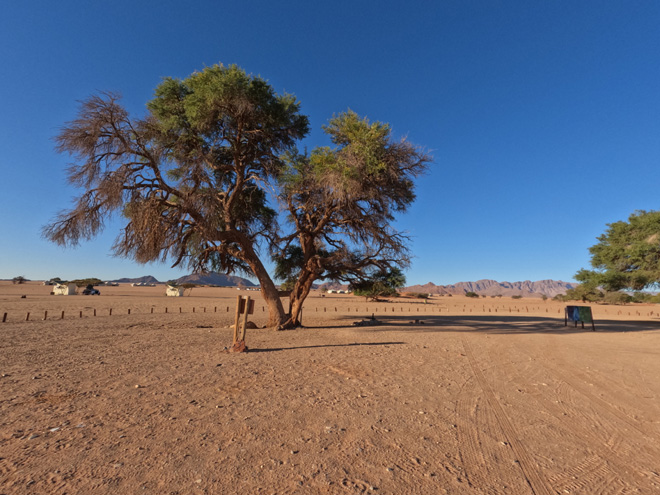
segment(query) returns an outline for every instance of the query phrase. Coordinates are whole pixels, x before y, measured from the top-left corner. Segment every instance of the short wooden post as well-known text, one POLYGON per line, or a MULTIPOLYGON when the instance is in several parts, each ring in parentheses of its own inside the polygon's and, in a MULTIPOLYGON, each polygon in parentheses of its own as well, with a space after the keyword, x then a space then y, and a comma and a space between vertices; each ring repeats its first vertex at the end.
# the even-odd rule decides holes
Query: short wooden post
POLYGON ((235 345, 238 340, 238 332, 240 320, 241 308, 241 302, 242 298, 239 294, 237 297, 236 307, 235 320, 233 336, 233 345, 234 343, 235 345))
POLYGON ((195 313, 195 307, 193 307, 192 310, 193 313, 195 313))
POLYGON ((154 309, 152 306, 150 313, 151 312, 152 315, 154 311, 154 309))
POLYGON ((182 309, 183 308, 179 307, 179 313, 182 313, 182 309))
POLYGON ((112 308, 110 308, 109 311, 109 315, 112 316, 112 308))
POLYGON ((79 318, 82 318, 82 312, 83 314, 82 309, 79 313, 79 318))
POLYGON ((97 315, 96 309, 94 309, 93 312, 93 316, 96 317, 97 315))
POLYGON ((46 310, 44 314, 44 316, 43 320, 46 321, 47 319, 48 311, 46 310))
POLYGON ((5 323, 7 318, 7 315, 9 314, 5 313, 3 314, 3 318, 2 322, 5 323))
POLYGON ((29 321, 29 319, 30 313, 28 312, 26 316, 26 317, 25 321, 29 321))
POLYGON ((239 342, 243 342, 244 344, 245 338, 247 325, 249 312, 250 298, 248 295, 244 300, 245 302, 242 325, 238 334, 239 338, 239 342))
POLYGON ((64 319, 64 313, 65 315, 64 309, 61 313, 61 319, 64 319))
POLYGON ((165 312, 167 315, 168 311, 168 309, 166 306, 165 308, 165 312))
POLYGON ((131 310, 132 309, 128 308, 128 313, 126 314, 130 315, 131 314, 131 310))

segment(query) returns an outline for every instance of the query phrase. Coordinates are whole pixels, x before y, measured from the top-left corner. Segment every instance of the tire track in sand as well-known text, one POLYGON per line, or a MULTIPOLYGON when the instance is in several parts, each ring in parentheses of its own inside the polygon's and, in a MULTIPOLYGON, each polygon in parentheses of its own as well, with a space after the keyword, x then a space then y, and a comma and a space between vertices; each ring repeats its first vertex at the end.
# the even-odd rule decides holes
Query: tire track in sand
POLYGON ((508 442, 516 457, 519 465, 527 482, 535 495, 551 495, 555 493, 545 480, 536 463, 532 460, 501 405, 495 396, 476 362, 470 346, 464 337, 462 341, 465 352, 475 376, 486 397, 488 403, 495 415, 500 426, 504 432, 508 442))
POLYGON ((642 487, 650 493, 658 491, 660 477, 650 469, 636 470, 633 466, 639 467, 645 457, 649 467, 658 456, 643 455, 639 438, 632 441, 621 433, 622 425, 618 423, 613 424, 591 407, 578 406, 575 402, 577 391, 557 377, 549 373, 548 368, 536 364, 520 369, 512 363, 538 363, 538 358, 517 348, 491 349, 488 361, 496 367, 504 371, 509 380, 525 390, 536 403, 537 409, 550 415, 549 422, 552 427, 545 430, 549 441, 559 441, 558 437, 571 438, 588 448, 589 455, 579 464, 563 468, 561 472, 548 476, 548 480, 558 493, 586 493, 602 495, 621 495, 629 493, 641 493, 642 487), (535 388, 540 383, 547 386, 546 382, 556 384, 553 390, 559 400, 554 400, 552 393, 535 388), (524 359, 512 354, 519 353, 524 359), (600 428, 593 426, 600 423, 600 428))

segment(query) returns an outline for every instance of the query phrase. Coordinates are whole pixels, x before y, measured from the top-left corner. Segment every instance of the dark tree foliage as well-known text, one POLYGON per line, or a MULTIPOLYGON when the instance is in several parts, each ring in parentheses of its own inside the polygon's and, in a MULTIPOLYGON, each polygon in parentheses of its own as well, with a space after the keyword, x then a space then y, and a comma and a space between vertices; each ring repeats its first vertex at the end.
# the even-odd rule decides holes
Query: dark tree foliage
POLYGON ((367 299, 376 300, 381 297, 389 297, 398 295, 398 289, 405 285, 405 277, 400 269, 395 267, 388 271, 378 270, 367 277, 360 280, 355 280, 350 284, 350 288, 355 295, 364 297, 367 299))
POLYGON ((314 281, 321 279, 345 282, 367 279, 375 272, 386 272, 398 267, 404 268, 409 264, 408 239, 405 234, 394 229, 392 225, 395 214, 405 212, 414 199, 414 179, 424 172, 430 157, 405 140, 397 141, 392 138, 390 126, 379 122, 371 122, 349 111, 334 117, 324 129, 336 147, 315 148, 310 154, 287 154, 288 167, 280 177, 281 197, 293 225, 292 234, 281 238, 278 249, 274 254, 277 267, 276 276, 281 280, 294 281, 291 297, 291 325, 299 324, 299 313, 314 281))
POLYGON ((589 249, 592 256, 591 263, 595 270, 580 270, 574 278, 586 285, 588 290, 592 290, 597 287, 601 287, 608 291, 617 291, 622 289, 641 290, 658 285, 660 281, 660 211, 639 211, 629 216, 628 222, 622 221, 609 224, 605 233, 598 237, 598 243, 589 249))
POLYGON ((264 185, 271 179, 281 174, 286 164, 278 157, 308 133, 308 119, 299 113, 299 104, 292 95, 279 95, 261 78, 248 75, 238 67, 215 65, 182 80, 167 78, 157 87, 154 99, 148 103, 148 114, 143 119, 132 119, 119 103, 117 95, 106 93, 91 97, 83 102, 77 119, 67 124, 57 137, 58 151, 72 154, 76 162, 69 168, 69 181, 84 190, 73 209, 61 213, 55 221, 44 229, 44 236, 59 244, 76 244, 97 234, 111 213, 120 213, 126 220, 126 225, 114 244, 114 254, 142 262, 174 260, 173 266, 185 264, 197 272, 207 269, 252 272, 259 280, 270 311, 270 325, 278 325, 284 318, 284 312, 275 287, 257 253, 257 244, 272 237, 277 227, 275 211, 268 206, 264 185))

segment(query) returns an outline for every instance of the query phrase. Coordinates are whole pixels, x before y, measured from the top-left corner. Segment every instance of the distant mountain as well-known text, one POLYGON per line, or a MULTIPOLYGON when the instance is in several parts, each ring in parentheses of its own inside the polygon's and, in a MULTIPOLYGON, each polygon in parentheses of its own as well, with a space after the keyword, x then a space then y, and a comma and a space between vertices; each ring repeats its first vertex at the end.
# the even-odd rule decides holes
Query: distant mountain
POLYGON ((316 287, 314 287, 323 291, 332 290, 347 290, 349 286, 349 284, 342 284, 338 282, 326 282, 322 284, 321 284, 316 287))
POLYGON ((175 281, 179 284, 190 283, 200 285, 215 285, 225 287, 229 286, 230 287, 242 286, 249 287, 255 287, 254 283, 245 278, 212 272, 201 274, 193 274, 181 277, 175 281))
POLYGON ((481 280, 474 282, 461 282, 451 285, 436 285, 430 282, 426 284, 407 287, 401 290, 403 292, 416 292, 445 295, 445 294, 460 295, 470 292, 474 292, 480 295, 496 296, 498 295, 507 296, 520 295, 524 297, 541 297, 543 294, 549 297, 553 297, 559 294, 564 294, 569 289, 576 287, 578 284, 552 280, 512 282, 499 282, 492 280, 481 280))
POLYGON ((151 276, 144 276, 139 278, 123 278, 111 281, 111 282, 124 283, 140 283, 153 284, 157 284, 161 283, 155 277, 151 276))

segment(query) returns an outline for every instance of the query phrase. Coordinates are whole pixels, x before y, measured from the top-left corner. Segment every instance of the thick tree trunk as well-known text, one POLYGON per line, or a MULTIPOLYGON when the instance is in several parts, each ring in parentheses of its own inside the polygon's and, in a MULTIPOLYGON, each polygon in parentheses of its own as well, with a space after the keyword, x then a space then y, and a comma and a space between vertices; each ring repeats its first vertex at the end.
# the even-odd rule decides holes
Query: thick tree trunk
POLYGON ((267 327, 275 329, 279 329, 285 321, 287 316, 283 307, 277 288, 257 255, 254 251, 251 245, 243 246, 244 260, 248 263, 252 271, 259 281, 262 295, 268 308, 269 316, 267 327))
POLYGON ((291 292, 290 298, 291 306, 291 311, 289 318, 285 324, 285 328, 295 328, 301 326, 301 313, 304 301, 309 294, 314 281, 316 280, 315 274, 311 272, 303 270, 295 284, 294 288, 291 292))

